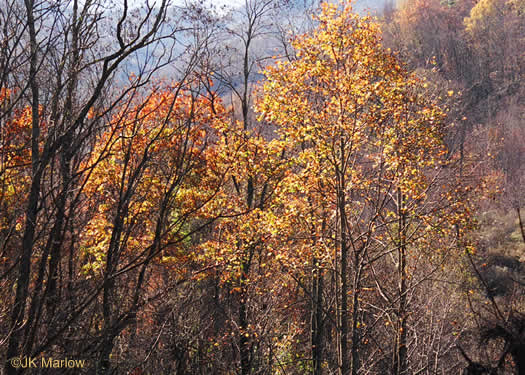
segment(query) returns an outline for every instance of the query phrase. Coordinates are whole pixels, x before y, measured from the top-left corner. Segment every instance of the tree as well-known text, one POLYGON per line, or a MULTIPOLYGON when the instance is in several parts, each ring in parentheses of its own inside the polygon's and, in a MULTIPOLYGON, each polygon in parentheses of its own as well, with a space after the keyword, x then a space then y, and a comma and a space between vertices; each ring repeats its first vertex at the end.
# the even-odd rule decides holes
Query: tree
POLYGON ((464 19, 465 29, 477 53, 479 68, 484 76, 488 78, 489 74, 496 85, 501 86, 512 85, 521 78, 523 71, 523 58, 518 51, 523 50, 524 46, 522 38, 523 32, 523 5, 518 1, 502 1, 484 0, 478 2, 471 10, 469 15, 464 19))
MULTIPOLYGON (((10 93, 9 102, 3 101, 2 124, 9 119, 14 109, 27 108, 24 128, 30 129, 27 144, 29 168, 25 170, 27 195, 20 198, 23 208, 23 222, 18 229, 21 239, 12 236, 7 238, 9 247, 16 246, 21 250, 12 254, 2 276, 6 281, 6 288, 15 290, 10 309, 10 322, 4 332, 7 339, 6 357, 36 356, 60 342, 63 349, 74 349, 67 345, 66 332, 100 293, 100 285, 89 291, 82 290, 77 276, 75 259, 78 249, 78 235, 82 224, 75 220, 87 171, 80 168, 104 127, 104 119, 127 94, 135 92, 151 78, 151 74, 172 59, 172 54, 164 54, 173 36, 184 27, 174 22, 171 31, 161 30, 169 7, 166 1, 132 10, 125 1, 121 8, 108 9, 100 1, 79 1, 37 2, 29 0, 22 3, 17 1, 8 2, 2 8, 2 56, 0 60, 1 91, 10 93), (130 76, 126 88, 109 90, 109 84, 120 82, 123 66, 148 47, 161 57, 152 64, 147 58, 134 65, 135 74, 130 76), (110 14, 119 21, 113 26, 104 23, 103 19, 110 14)), ((7 363, 5 368, 8 375, 18 372, 7 363)), ((2 139, 10 129, 2 127, 2 139)), ((106 281, 102 289, 109 288, 106 281)), ((113 279, 107 274, 107 281, 113 279)))
POLYGON ((270 240, 271 236, 265 224, 273 214, 272 207, 276 188, 282 175, 282 168, 285 163, 280 143, 272 140, 271 126, 256 120, 252 109, 257 72, 263 65, 268 53, 262 41, 273 31, 272 19, 281 5, 279 1, 270 0, 256 1, 245 1, 242 7, 231 10, 227 17, 231 23, 217 29, 217 34, 206 46, 206 57, 199 62, 199 67, 208 81, 214 83, 216 92, 227 92, 231 103, 229 116, 217 130, 218 138, 215 150, 216 154, 213 162, 227 170, 227 182, 221 189, 215 202, 218 206, 210 206, 211 212, 225 206, 225 217, 217 221, 214 231, 203 245, 205 259, 217 266, 217 288, 221 297, 216 299, 229 331, 217 334, 227 341, 231 340, 232 353, 223 352, 228 363, 238 363, 239 372, 244 375, 272 367, 273 334, 276 329, 269 323, 276 303, 272 295, 264 290, 269 290, 274 278, 268 279, 269 271, 274 264, 270 240), (267 363, 263 363, 265 351, 270 353, 267 363), (208 77, 207 72, 212 72, 214 76, 208 77))
POLYGON ((400 52, 405 60, 410 63, 412 68, 428 67, 432 61, 446 79, 453 79, 469 83, 475 80, 476 70, 471 66, 472 52, 463 32, 463 20, 468 14, 474 3, 470 1, 456 1, 420 0, 410 0, 402 2, 392 18, 391 22, 385 25, 385 39, 388 46, 400 52))
MULTIPOLYGON (((197 223, 198 213, 214 196, 220 185, 220 178, 210 181, 207 177, 206 151, 212 137, 211 126, 219 114, 213 112, 206 98, 193 96, 179 84, 153 92, 131 108, 127 102, 122 111, 117 113, 86 161, 84 167, 89 173, 85 182, 83 206, 94 208, 86 211, 87 222, 79 238, 79 247, 82 251, 82 273, 96 285, 102 285, 102 314, 104 324, 100 330, 102 354, 101 367, 109 368, 109 356, 113 349, 113 342, 127 326, 136 323, 136 317, 144 300, 151 297, 150 282, 159 282, 150 276, 149 270, 152 264, 168 264, 173 272, 171 277, 179 283, 192 273, 187 264, 191 258, 187 245, 191 235, 215 219, 211 214, 208 221, 197 223), (114 273, 125 274, 125 285, 119 285, 119 278, 113 280, 114 273)), ((214 110, 220 112, 218 102, 214 110)))
POLYGON ((381 46, 378 27, 371 19, 353 14, 349 5, 344 2, 338 5, 324 3, 316 31, 298 38, 292 43, 298 60, 287 62, 279 62, 266 70, 267 81, 264 85, 264 97, 258 107, 267 121, 275 123, 282 139, 288 146, 296 167, 309 183, 304 184, 301 193, 311 197, 316 207, 322 199, 328 204, 330 234, 332 238, 335 277, 338 367, 339 374, 357 374, 362 365, 369 331, 366 327, 370 318, 364 307, 370 290, 381 292, 381 285, 369 286, 371 268, 375 262, 384 261, 391 254, 397 254, 397 292, 387 301, 395 305, 396 329, 391 370, 397 374, 408 373, 407 355, 408 279, 408 251, 433 235, 449 240, 454 238, 451 223, 461 221, 462 208, 459 197, 446 190, 441 193, 450 196, 441 204, 436 204, 437 188, 443 180, 447 162, 443 141, 444 131, 444 112, 425 96, 422 83, 403 69, 395 57, 381 46))
POLYGON ((281 180, 285 163, 282 159, 282 148, 277 140, 267 141, 258 130, 244 131, 242 122, 223 123, 219 130, 219 136, 212 163, 227 170, 227 179, 211 205, 206 208, 212 214, 218 211, 222 212, 222 217, 215 223, 213 232, 201 246, 205 263, 213 265, 224 300, 218 302, 223 306, 221 313, 226 321, 226 332, 217 332, 224 338, 217 341, 223 344, 235 338, 231 345, 236 349, 225 360, 229 363, 238 362, 240 374, 256 373, 272 366, 272 355, 268 358, 269 364, 264 363, 264 355, 273 345, 271 336, 277 327, 271 324, 271 318, 276 305, 274 293, 279 295, 280 285, 288 278, 286 274, 279 273, 280 266, 278 261, 280 251, 268 224, 274 221, 273 203, 275 199, 275 191, 281 180))

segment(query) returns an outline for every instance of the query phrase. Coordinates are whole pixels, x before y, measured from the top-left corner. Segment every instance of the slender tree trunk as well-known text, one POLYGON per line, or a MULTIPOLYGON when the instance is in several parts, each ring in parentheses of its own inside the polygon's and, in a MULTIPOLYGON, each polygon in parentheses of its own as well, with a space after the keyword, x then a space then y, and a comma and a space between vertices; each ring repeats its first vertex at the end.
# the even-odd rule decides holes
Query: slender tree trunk
POLYGON ((116 285, 116 281, 113 274, 119 262, 121 241, 125 217, 127 216, 129 203, 128 196, 129 191, 121 193, 119 205, 112 226, 112 233, 106 257, 106 264, 103 285, 102 315, 104 323, 101 342, 100 346, 97 373, 103 374, 107 374, 111 373, 111 368, 110 356, 113 349, 115 337, 119 334, 117 326, 117 322, 115 318, 118 304, 115 291, 116 285))
POLYGON ((407 337, 406 328, 407 330, 407 299, 406 295, 407 291, 406 256, 406 214, 404 211, 403 195, 398 189, 398 201, 397 203, 398 209, 398 282, 399 304, 397 313, 398 321, 398 325, 396 335, 396 345, 394 361, 394 374, 399 375, 407 374, 407 349, 406 345, 407 337))
MULTIPOLYGON (((22 242, 22 249, 17 278, 15 298, 11 315, 11 335, 9 339, 7 351, 7 358, 29 354, 30 348, 21 348, 19 344, 23 341, 22 332, 24 324, 26 306, 29 293, 29 285, 31 269, 31 261, 37 217, 38 209, 38 202, 41 186, 42 168, 40 162, 39 142, 40 138, 39 93, 39 86, 36 77, 38 66, 38 58, 37 54, 38 46, 34 15, 34 0, 25 0, 25 4, 30 47, 30 62, 29 71, 30 87, 32 98, 31 106, 32 110, 31 160, 32 164, 32 179, 26 211, 25 229, 22 242)), ((10 365, 8 360, 5 365, 7 375, 15 375, 18 371, 10 365)))
POLYGON ((246 304, 244 300, 246 297, 245 293, 241 293, 241 299, 239 307, 239 322, 240 336, 239 343, 241 371, 241 375, 248 375, 250 372, 250 363, 249 342, 248 337, 246 337, 247 331, 246 333, 247 325, 247 319, 246 304))
POLYGON ((336 338, 335 343, 337 365, 338 370, 341 366, 342 357, 341 346, 341 315, 340 292, 341 287, 340 284, 339 263, 338 249, 336 245, 334 248, 334 265, 332 273, 331 281, 333 286, 335 298, 334 300, 335 304, 334 308, 335 318, 335 334, 336 338))
POLYGON ((249 334, 248 330, 247 297, 248 293, 246 289, 247 276, 250 266, 251 260, 243 262, 240 279, 241 289, 238 314, 239 314, 239 328, 240 332, 239 343, 240 357, 241 375, 248 375, 251 371, 251 354, 249 334))
POLYGON ((354 255, 355 268, 355 273, 353 282, 352 295, 352 336, 351 359, 352 359, 351 366, 351 371, 352 375, 356 375, 358 371, 360 363, 359 362, 359 357, 358 348, 360 340, 358 322, 359 324, 359 306, 361 273, 360 258, 360 254, 356 251, 354 255))
POLYGON ((341 360, 339 375, 348 375, 350 368, 348 354, 348 278, 347 274, 348 262, 347 236, 346 229, 346 219, 345 200, 344 185, 345 187, 344 175, 341 173, 339 181, 338 201, 338 205, 340 228, 340 241, 341 263, 340 275, 341 281, 341 288, 340 292, 341 300, 341 317, 340 328, 341 334, 340 338, 341 360))
POLYGON ((519 221, 519 224, 522 237, 522 239, 525 243, 525 230, 521 215, 520 207, 518 206, 516 209, 519 221))
POLYGON ((322 371, 321 367, 322 363, 323 329, 324 331, 322 311, 323 295, 323 278, 321 270, 319 268, 319 263, 316 257, 313 261, 315 272, 312 282, 312 315, 311 320, 312 334, 311 343, 313 363, 313 375, 321 375, 322 371))

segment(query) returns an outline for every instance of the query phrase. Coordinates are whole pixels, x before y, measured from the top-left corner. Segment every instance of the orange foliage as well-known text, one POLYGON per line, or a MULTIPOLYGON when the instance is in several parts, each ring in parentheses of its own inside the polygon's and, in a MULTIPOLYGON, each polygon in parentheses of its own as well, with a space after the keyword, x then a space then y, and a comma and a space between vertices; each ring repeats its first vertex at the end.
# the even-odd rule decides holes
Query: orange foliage
POLYGON ((201 97, 194 97, 188 92, 179 92, 173 89, 152 92, 142 103, 125 106, 117 113, 96 145, 84 167, 91 169, 86 182, 85 192, 89 206, 94 209, 92 217, 82 234, 81 238, 86 260, 84 271, 97 271, 102 264, 113 233, 113 221, 118 212, 125 212, 124 224, 127 234, 123 242, 125 253, 131 256, 140 254, 160 235, 156 232, 161 208, 167 208, 167 222, 162 225, 161 235, 164 243, 175 243, 163 250, 161 260, 171 265, 188 261, 188 256, 183 250, 183 238, 188 230, 187 218, 205 204, 211 193, 202 187, 206 170, 206 145, 213 133, 211 124, 220 114, 213 113, 207 100, 201 97))

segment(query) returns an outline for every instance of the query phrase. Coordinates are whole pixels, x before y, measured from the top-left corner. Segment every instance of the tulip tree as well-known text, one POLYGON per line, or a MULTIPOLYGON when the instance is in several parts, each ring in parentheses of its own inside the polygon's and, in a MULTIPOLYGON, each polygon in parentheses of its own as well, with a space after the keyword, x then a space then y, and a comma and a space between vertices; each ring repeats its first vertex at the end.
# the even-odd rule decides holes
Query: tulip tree
MULTIPOLYGON (((324 4, 317 19, 318 29, 293 41, 297 59, 293 61, 278 61, 266 70, 267 81, 264 85, 264 95, 258 107, 266 121, 276 124, 282 141, 286 144, 303 182, 296 193, 304 201, 306 196, 319 207, 327 207, 333 214, 327 215, 333 246, 334 273, 337 277, 337 347, 339 374, 356 374, 364 362, 360 352, 365 344, 366 318, 362 306, 369 290, 364 284, 372 264, 392 254, 397 272, 397 294, 391 302, 397 315, 394 352, 392 363, 393 374, 406 373, 407 359, 406 343, 407 305, 407 253, 413 241, 439 234, 443 239, 459 219, 456 213, 462 210, 454 194, 444 195, 435 191, 448 167, 447 154, 443 143, 445 112, 424 95, 424 84, 405 70, 393 54, 382 47, 379 28, 370 17, 361 17, 353 13, 348 3, 324 4)), ((303 215, 309 210, 305 205, 303 215)))

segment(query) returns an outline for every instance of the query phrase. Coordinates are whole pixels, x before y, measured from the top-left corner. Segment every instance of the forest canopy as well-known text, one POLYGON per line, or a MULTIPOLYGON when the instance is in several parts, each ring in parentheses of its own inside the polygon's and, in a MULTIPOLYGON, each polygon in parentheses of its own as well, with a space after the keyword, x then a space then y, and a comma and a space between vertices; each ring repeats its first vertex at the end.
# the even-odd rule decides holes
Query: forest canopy
POLYGON ((352 2, 248 0, 240 7, 216 7, 202 3, 138 2, 1 0, 0 19, 0 355, 5 374, 64 372, 95 374, 438 374, 525 374, 524 229, 525 136, 523 79, 525 64, 524 0, 407 0, 398 4, 387 3, 376 16, 355 13, 352 2))

